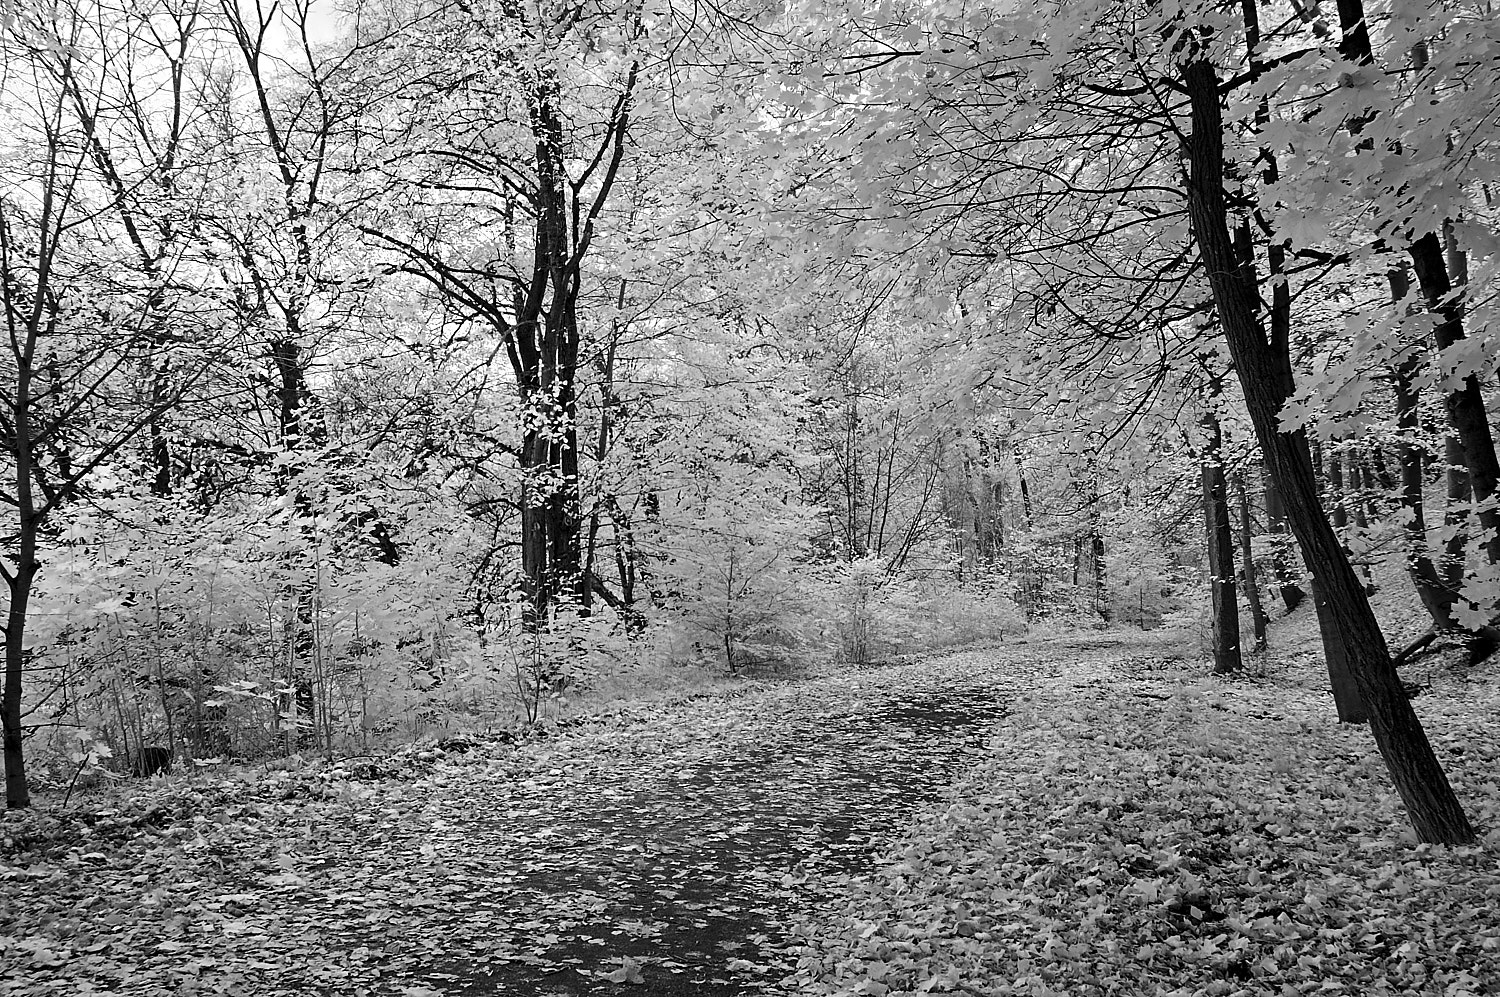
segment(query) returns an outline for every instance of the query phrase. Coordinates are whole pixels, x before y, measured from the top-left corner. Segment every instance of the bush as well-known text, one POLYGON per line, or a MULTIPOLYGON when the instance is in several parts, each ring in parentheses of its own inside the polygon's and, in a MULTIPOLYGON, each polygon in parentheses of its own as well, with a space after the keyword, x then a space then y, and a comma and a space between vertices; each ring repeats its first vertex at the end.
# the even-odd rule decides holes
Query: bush
POLYGON ((1006 637, 1025 632, 1028 626, 1024 610, 1005 593, 1003 584, 995 584, 981 587, 973 584, 960 587, 935 588, 928 598, 930 620, 927 644, 934 647, 998 641, 1006 637))
POLYGON ((809 641, 844 664, 865 665, 903 653, 999 639, 1026 630, 1025 615, 1007 593, 1004 579, 961 585, 941 580, 921 582, 890 572, 880 557, 868 557, 824 566, 811 587, 811 604, 806 627, 809 641))

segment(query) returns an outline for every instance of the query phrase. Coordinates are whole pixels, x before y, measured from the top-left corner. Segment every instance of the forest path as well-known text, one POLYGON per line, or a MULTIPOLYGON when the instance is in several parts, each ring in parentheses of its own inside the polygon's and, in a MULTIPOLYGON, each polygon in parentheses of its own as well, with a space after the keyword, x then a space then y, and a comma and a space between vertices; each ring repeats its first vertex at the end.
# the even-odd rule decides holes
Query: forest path
POLYGON ((709 997, 779 993, 802 949, 799 928, 839 906, 852 882, 871 870, 874 849, 901 839, 914 820, 992 753, 991 731, 1028 692, 1055 682, 1083 653, 1116 657, 1129 636, 1079 633, 940 655, 916 663, 782 682, 753 682, 690 700, 631 703, 518 747, 495 744, 437 758, 408 751, 385 761, 409 777, 364 779, 358 761, 190 780, 138 783, 62 808, 59 800, 4 819, 0 843, 0 992, 6 995, 392 997, 643 994, 709 997))
MULTIPOLYGON (((967 652, 915 664, 689 701, 663 711, 642 710, 525 750, 530 766, 522 773, 501 765, 486 779, 466 765, 427 795, 413 834, 391 844, 396 863, 406 867, 410 901, 367 917, 350 956, 383 964, 383 976, 418 983, 418 993, 575 995, 625 992, 712 997, 771 992, 790 971, 791 923, 818 903, 823 879, 864 869, 872 842, 901 829, 918 806, 937 797, 983 743, 985 730, 1004 714, 1019 649, 1005 653, 967 652)), ((344 883, 362 872, 352 867, 333 874, 344 883)), ((339 921, 348 913, 336 903, 327 912, 339 921)))

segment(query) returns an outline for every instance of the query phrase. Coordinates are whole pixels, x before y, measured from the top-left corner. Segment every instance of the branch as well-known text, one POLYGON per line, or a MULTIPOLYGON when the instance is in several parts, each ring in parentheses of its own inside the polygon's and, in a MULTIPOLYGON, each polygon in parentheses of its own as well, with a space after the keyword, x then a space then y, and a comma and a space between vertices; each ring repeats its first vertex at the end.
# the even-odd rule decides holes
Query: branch
POLYGON ((1228 93, 1247 83, 1255 81, 1265 72, 1293 62, 1310 54, 1318 54, 1323 50, 1319 48, 1310 48, 1287 53, 1265 61, 1257 60, 1251 68, 1222 82, 1219 87, 1219 93, 1228 93))

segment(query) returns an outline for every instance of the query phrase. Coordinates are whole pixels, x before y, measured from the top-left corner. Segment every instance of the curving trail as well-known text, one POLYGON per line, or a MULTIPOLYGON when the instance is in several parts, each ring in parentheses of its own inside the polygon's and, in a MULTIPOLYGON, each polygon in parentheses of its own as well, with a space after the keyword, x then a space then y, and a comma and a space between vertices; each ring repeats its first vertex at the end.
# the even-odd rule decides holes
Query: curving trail
POLYGON ((656 995, 689 994, 711 997, 769 992, 792 968, 790 926, 847 874, 864 870, 871 842, 904 826, 915 807, 939 795, 1005 708, 994 677, 928 666, 820 680, 733 698, 690 702, 663 714, 626 718, 541 749, 534 768, 519 779, 505 767, 486 779, 462 769, 421 808, 422 833, 407 840, 414 903, 382 923, 350 951, 363 959, 401 958, 398 974, 444 994, 598 994, 633 989, 656 995), (407 939, 442 938, 441 948, 412 953, 407 939))
POLYGON ((1053 651, 1033 646, 961 653, 853 674, 740 686, 730 692, 668 703, 634 704, 523 746, 488 745, 423 763, 402 780, 363 780, 355 763, 172 785, 131 784, 136 799, 6 817, 0 845, 0 991, 13 997, 40 995, 426 997, 441 995, 643 994, 707 997, 777 993, 797 965, 799 923, 830 911, 882 842, 896 837, 982 755, 986 732, 1053 651))

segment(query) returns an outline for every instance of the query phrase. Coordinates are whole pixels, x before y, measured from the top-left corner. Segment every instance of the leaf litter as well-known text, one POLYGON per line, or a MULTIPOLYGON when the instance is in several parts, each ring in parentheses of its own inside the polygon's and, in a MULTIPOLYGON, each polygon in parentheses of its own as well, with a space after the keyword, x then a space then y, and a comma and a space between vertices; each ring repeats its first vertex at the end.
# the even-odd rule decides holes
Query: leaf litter
POLYGON ((479 740, 460 751, 420 746, 385 760, 376 774, 350 762, 221 782, 148 786, 104 809, 6 815, 0 826, 0 973, 9 994, 359 994, 428 997, 455 994, 1031 994, 1440 994, 1463 997, 1500 993, 1500 798, 1494 681, 1434 668, 1419 708, 1433 741, 1485 840, 1471 849, 1414 846, 1365 729, 1341 727, 1307 663, 1266 678, 1209 679, 1168 642, 1073 633, 1065 638, 955 654, 915 664, 662 704, 633 704, 517 746, 479 740))
POLYGON ((1474 847, 1417 846, 1366 728, 1337 725, 1321 676, 1305 672, 1220 681, 1184 664, 1165 647, 1144 658, 1105 648, 1084 649, 1064 670, 1037 681, 995 727, 983 762, 969 770, 946 802, 930 811, 866 873, 850 877, 838 907, 804 920, 798 930, 807 945, 791 985, 804 993, 881 996, 942 992, 988 995, 1161 995, 1436 994, 1465 997, 1500 993, 1500 738, 1496 720, 1500 697, 1493 676, 1432 668, 1418 708, 1432 741, 1483 840, 1474 847))
POLYGON ((397 779, 362 780, 351 765, 323 765, 251 779, 147 790, 113 810, 7 816, 0 870, 0 962, 14 994, 367 994, 572 993, 763 994, 791 971, 794 916, 826 903, 825 880, 867 865, 875 839, 898 831, 968 763, 1004 707, 992 673, 979 659, 957 659, 779 685, 760 683, 732 695, 625 707, 520 746, 478 744, 466 752, 419 751, 397 779))

